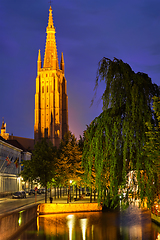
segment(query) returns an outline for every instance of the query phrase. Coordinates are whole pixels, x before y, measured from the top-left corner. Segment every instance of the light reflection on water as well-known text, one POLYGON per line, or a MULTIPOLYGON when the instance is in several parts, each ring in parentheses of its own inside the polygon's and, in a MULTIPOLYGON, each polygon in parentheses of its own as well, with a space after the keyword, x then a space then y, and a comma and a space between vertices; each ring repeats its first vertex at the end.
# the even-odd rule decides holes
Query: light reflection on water
POLYGON ((18 237, 14 239, 16 240, 76 240, 160 240, 160 227, 155 224, 151 222, 150 216, 150 212, 146 210, 142 210, 138 208, 133 206, 129 206, 129 208, 124 211, 95 212, 87 213, 63 214, 43 215, 38 217, 36 221, 32 223, 29 228, 18 237))
POLYGON ((82 232, 82 239, 85 240, 86 240, 86 236, 87 224, 88 219, 86 218, 82 218, 84 219, 80 219, 80 223, 82 232))
POLYGON ((67 224, 67 225, 69 229, 69 240, 72 240, 72 232, 74 227, 75 221, 75 216, 73 215, 67 215, 66 219, 68 219, 67 224))

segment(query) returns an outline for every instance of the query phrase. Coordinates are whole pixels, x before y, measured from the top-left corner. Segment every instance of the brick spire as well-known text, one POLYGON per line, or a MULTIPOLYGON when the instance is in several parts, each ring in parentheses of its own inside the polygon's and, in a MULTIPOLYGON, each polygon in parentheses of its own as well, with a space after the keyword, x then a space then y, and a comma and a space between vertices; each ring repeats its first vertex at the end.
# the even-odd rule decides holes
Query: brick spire
POLYGON ((55 70, 59 69, 58 60, 57 48, 56 43, 55 33, 56 33, 53 22, 52 9, 50 5, 49 14, 48 25, 46 29, 47 36, 46 37, 46 43, 45 48, 44 61, 43 68, 53 68, 51 69, 55 70))

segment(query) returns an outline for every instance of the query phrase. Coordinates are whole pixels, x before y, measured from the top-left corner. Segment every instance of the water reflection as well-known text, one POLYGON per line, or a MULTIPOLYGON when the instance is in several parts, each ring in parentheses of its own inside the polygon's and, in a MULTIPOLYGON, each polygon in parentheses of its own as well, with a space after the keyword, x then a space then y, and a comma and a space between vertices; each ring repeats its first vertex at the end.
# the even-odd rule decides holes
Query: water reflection
POLYGON ((75 216, 73 215, 69 215, 65 218, 68 220, 67 225, 69 229, 69 240, 72 240, 72 233, 75 221, 75 216))
POLYGON ((160 240, 160 227, 155 224, 151 222, 150 216, 150 212, 146 210, 142 210, 136 207, 130 206, 127 210, 119 212, 119 211, 102 212, 88 213, 64 214, 42 215, 37 218, 37 222, 33 223, 30 227, 17 238, 15 240, 72 240, 134 240, 160 240))
POLYGON ((88 219, 86 218, 82 219, 80 219, 80 223, 82 231, 82 239, 85 240, 86 240, 86 235, 87 223, 88 219))

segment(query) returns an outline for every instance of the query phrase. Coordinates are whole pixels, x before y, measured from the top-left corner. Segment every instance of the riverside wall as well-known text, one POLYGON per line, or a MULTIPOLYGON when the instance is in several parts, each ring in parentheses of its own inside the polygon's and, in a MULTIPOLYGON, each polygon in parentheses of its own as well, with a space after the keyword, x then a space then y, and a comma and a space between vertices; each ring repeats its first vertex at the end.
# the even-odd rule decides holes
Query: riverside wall
POLYGON ((23 207, 18 209, 4 214, 0 214, 0 240, 10 240, 12 239, 22 231, 36 218, 39 213, 39 215, 48 214, 68 213, 83 212, 91 212, 102 211, 102 206, 97 203, 69 203, 65 204, 59 203, 53 203, 49 204, 45 203, 40 203, 42 204, 33 204, 29 206, 23 207))
POLYGON ((49 214, 66 213, 83 212, 89 212, 102 211, 102 205, 100 205, 97 203, 70 203, 66 204, 58 203, 45 204, 41 203, 38 207, 38 211, 39 215, 45 214, 49 214))
POLYGON ((12 238, 26 227, 31 221, 37 217, 37 208, 38 204, 34 204, 32 205, 20 208, 14 211, 9 212, 4 214, 0 214, 0 240, 8 240, 12 238))

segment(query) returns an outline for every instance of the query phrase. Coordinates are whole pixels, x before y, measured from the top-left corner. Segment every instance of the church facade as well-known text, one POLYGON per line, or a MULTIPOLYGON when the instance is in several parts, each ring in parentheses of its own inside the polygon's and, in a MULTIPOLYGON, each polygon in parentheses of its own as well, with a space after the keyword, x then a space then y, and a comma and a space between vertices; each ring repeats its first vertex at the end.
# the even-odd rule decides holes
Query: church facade
POLYGON ((53 22, 52 9, 50 5, 49 14, 48 25, 46 29, 46 40, 44 57, 43 66, 42 65, 41 57, 41 53, 39 49, 37 64, 36 90, 35 97, 35 116, 34 133, 34 137, 35 143, 43 138, 50 140, 54 146, 59 146, 61 139, 63 139, 64 135, 68 130, 68 105, 67 86, 67 82, 65 76, 65 65, 63 56, 63 52, 61 55, 60 68, 59 66, 57 49, 55 33, 55 28, 53 22))

